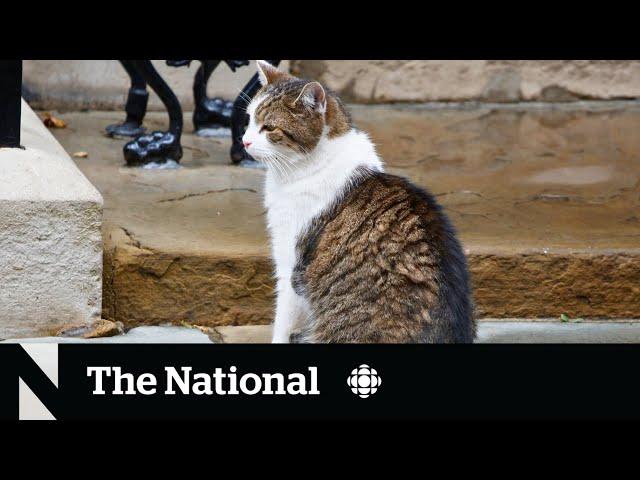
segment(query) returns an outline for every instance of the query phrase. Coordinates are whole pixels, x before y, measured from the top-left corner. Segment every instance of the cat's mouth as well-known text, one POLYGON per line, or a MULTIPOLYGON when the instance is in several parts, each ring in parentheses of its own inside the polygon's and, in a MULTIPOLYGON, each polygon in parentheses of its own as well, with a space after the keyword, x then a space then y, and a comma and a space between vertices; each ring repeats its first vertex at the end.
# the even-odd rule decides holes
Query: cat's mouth
POLYGON ((246 150, 250 157, 257 161, 261 163, 265 163, 265 155, 259 151, 255 151, 257 150, 250 148, 248 148, 244 150, 246 150))
POLYGON ((280 153, 271 149, 258 146, 251 145, 247 148, 245 148, 246 151, 253 159, 262 163, 268 164, 272 161, 275 161, 281 157, 280 153))

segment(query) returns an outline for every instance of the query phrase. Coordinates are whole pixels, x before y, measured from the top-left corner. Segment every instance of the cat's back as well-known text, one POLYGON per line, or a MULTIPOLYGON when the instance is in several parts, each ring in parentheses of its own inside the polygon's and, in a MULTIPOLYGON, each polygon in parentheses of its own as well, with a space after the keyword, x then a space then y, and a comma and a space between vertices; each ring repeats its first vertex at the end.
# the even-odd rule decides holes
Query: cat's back
POLYGON ((466 261, 454 230, 445 214, 430 194, 400 177, 370 170, 361 170, 351 185, 347 187, 340 200, 316 217, 309 228, 299 238, 297 247, 298 259, 294 274, 294 288, 311 303, 314 314, 312 334, 314 341, 329 342, 471 342, 475 331, 466 261))

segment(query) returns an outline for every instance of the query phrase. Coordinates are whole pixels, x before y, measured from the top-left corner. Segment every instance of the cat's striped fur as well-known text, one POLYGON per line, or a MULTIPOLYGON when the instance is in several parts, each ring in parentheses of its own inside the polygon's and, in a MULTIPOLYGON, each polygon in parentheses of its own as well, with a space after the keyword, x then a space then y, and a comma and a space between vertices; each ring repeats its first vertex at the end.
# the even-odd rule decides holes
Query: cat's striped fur
POLYGON ((263 87, 249 106, 250 124, 244 139, 248 152, 268 165, 265 200, 277 281, 277 298, 274 341, 399 343, 412 342, 472 342, 475 334, 470 285, 465 258, 451 223, 430 194, 402 178, 384 173, 382 163, 368 137, 354 128, 344 107, 337 98, 318 83, 297 79, 264 63, 258 63, 263 87))

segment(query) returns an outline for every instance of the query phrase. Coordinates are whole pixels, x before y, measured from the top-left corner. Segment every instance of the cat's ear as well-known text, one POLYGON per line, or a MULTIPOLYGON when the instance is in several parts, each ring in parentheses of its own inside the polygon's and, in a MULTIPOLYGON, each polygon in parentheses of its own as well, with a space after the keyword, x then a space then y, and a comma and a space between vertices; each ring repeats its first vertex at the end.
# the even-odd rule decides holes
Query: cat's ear
POLYGON ((326 110, 326 94, 324 89, 320 83, 316 82, 310 82, 305 85, 297 98, 294 102, 294 106, 297 102, 301 102, 306 106, 322 113, 326 110))
POLYGON ((280 70, 274 66, 267 62, 263 60, 258 60, 256 63, 259 76, 259 81, 263 86, 275 83, 279 81, 290 77, 288 74, 280 70))

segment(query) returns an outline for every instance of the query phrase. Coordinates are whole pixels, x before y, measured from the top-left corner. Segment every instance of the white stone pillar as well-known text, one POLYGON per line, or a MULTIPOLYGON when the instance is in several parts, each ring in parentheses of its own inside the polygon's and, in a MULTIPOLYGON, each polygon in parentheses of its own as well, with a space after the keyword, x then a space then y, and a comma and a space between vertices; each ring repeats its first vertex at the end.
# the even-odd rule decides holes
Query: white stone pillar
POLYGON ((29 106, 22 101, 21 142, 25 149, 0 148, 0 338, 14 338, 51 335, 63 325, 89 323, 101 317, 102 249, 101 225, 103 201, 101 195, 87 179, 29 106))

